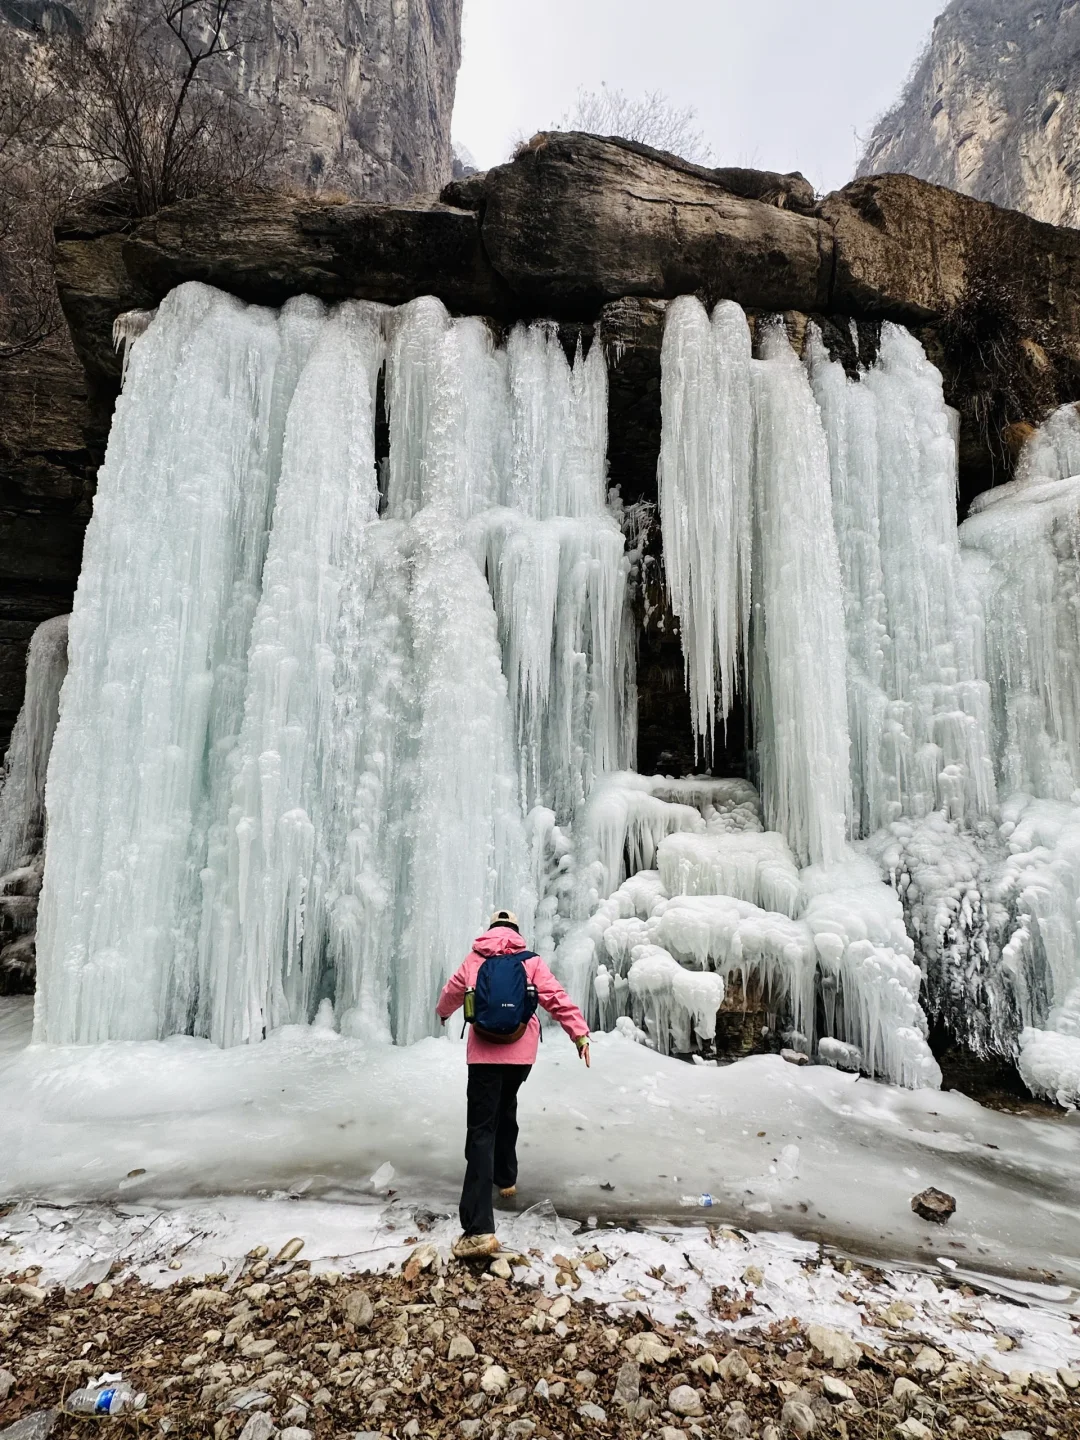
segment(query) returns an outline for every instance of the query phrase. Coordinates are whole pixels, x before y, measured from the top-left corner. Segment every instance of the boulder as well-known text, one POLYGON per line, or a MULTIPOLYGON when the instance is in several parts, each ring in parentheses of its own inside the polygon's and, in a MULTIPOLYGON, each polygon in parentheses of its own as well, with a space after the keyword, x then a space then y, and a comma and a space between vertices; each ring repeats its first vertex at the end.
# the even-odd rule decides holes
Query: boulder
POLYGON ((584 134, 551 132, 535 136, 511 163, 490 171, 473 193, 482 205, 482 235, 487 256, 523 308, 563 317, 592 318, 603 303, 632 294, 664 299, 701 289, 715 297, 738 294, 745 305, 776 309, 821 309, 827 302, 832 262, 831 232, 820 219, 737 194, 716 179, 716 173, 643 146, 584 134))

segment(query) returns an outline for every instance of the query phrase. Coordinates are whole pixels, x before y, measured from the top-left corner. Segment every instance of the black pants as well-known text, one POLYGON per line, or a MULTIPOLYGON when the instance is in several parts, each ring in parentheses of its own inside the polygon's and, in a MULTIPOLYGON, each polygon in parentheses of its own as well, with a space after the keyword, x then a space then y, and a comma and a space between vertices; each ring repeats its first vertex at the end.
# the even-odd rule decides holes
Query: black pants
POLYGON ((494 1231, 492 1192, 493 1184, 503 1189, 515 1185, 517 1178, 517 1094, 532 1066, 505 1064, 469 1064, 468 1069, 466 1161, 466 1172, 459 1210, 461 1226, 466 1235, 489 1234, 494 1231))

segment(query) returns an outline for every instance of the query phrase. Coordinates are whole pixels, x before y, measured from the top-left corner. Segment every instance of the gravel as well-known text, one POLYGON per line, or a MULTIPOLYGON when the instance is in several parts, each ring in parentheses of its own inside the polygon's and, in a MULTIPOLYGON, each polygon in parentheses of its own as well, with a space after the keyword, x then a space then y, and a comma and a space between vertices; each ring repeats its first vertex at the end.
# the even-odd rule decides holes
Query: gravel
POLYGON ((1007 1433, 1080 1440, 1075 1372, 1011 1374, 960 1359, 912 1332, 876 1351, 824 1326, 802 1330, 788 1322, 733 1332, 721 1310, 710 1334, 652 1323, 640 1307, 616 1317, 591 1302, 545 1296, 524 1262, 514 1261, 511 1278, 422 1254, 407 1272, 349 1277, 311 1273, 305 1261, 254 1262, 230 1289, 223 1274, 179 1281, 159 1291, 122 1276, 73 1293, 41 1286, 36 1271, 8 1275, 1 1302, 0 1440, 102 1436, 215 1440, 440 1440, 549 1440, 582 1436, 702 1440, 924 1440, 925 1435, 994 1440, 1007 1433), (53 1414, 67 1394, 106 1371, 117 1372, 149 1396, 144 1412, 107 1421, 53 1414))

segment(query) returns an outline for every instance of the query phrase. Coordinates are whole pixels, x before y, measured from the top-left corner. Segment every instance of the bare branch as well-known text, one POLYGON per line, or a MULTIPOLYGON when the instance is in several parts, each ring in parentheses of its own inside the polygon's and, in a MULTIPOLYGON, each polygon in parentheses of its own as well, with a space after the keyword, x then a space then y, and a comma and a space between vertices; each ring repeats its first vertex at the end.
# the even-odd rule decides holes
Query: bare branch
POLYGON ((694 106, 678 108, 660 91, 649 92, 638 98, 630 97, 620 90, 602 84, 598 91, 579 90, 573 107, 563 115, 558 127, 636 141, 680 156, 694 163, 708 165, 713 160, 713 152, 702 131, 693 125, 698 115, 694 106))

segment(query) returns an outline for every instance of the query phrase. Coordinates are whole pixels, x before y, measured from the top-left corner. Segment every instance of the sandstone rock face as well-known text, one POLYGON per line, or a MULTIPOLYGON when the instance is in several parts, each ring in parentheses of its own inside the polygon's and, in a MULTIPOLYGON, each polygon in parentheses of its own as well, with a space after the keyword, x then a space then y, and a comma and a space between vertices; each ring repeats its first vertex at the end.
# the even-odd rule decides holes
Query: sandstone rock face
POLYGON ((5 749, 22 701, 26 653, 31 635, 40 622, 69 610, 81 562, 83 534, 90 512, 93 468, 86 438, 90 418, 86 382, 78 364, 67 352, 33 351, 0 372, 0 751, 5 749))
MULTIPOLYGON (((367 199, 396 200, 437 188, 451 177, 450 127, 460 55, 462 0, 310 0, 255 0, 244 7, 238 21, 247 39, 230 59, 227 70, 235 92, 259 108, 279 107, 282 163, 285 173, 299 185, 336 189, 367 199)), ((107 18, 132 0, 72 0, 71 7, 84 22, 107 18)))
POLYGON ((903 171, 986 200, 1027 211, 1031 216, 1059 225, 1080 225, 1080 3, 1076 0, 954 0, 935 23, 931 42, 897 105, 876 126, 860 163, 859 174, 903 171))
POLYGON ((591 316, 604 302, 632 294, 668 298, 700 288, 723 296, 738 291, 748 306, 819 309, 827 300, 831 260, 831 239, 827 225, 786 205, 790 195, 806 209, 799 177, 769 177, 777 186, 749 187, 743 171, 710 171, 633 143, 580 134, 539 134, 512 163, 448 188, 446 198, 481 209, 484 242, 492 264, 526 308, 548 308, 558 316, 591 316), (746 195, 751 188, 770 197, 765 200, 746 195))

